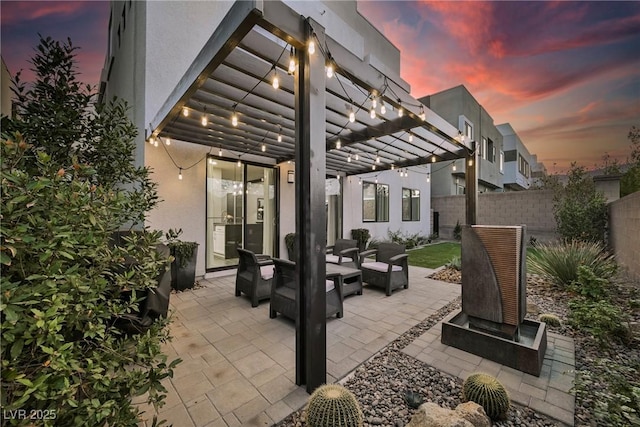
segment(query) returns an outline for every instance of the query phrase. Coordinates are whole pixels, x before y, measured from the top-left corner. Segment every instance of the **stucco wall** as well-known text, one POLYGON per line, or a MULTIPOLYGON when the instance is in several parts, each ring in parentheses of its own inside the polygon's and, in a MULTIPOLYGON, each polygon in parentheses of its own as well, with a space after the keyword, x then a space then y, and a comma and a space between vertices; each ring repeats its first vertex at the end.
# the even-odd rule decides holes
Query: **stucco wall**
POLYGON ((357 228, 365 228, 369 230, 372 238, 386 239, 389 230, 394 232, 399 230, 408 234, 419 233, 427 237, 431 231, 430 200, 430 185, 426 180, 426 168, 419 168, 420 173, 409 171, 409 176, 404 178, 395 171, 386 171, 377 173, 370 173, 346 178, 344 183, 343 208, 344 219, 343 224, 343 233, 345 238, 350 238, 351 230, 357 228), (374 182, 377 174, 379 184, 389 184, 389 222, 362 222, 362 187, 359 182, 359 177, 363 181, 374 182), (420 221, 402 221, 402 188, 420 189, 420 221))
POLYGON ((610 244, 615 254, 617 262, 621 265, 627 268, 629 272, 636 280, 640 280, 640 192, 636 192, 609 204, 610 225, 609 234, 610 244))
MULTIPOLYGON (((491 225, 516 225, 525 224, 527 228, 527 235, 535 237, 538 242, 548 241, 557 238, 555 220, 553 216, 553 192, 549 190, 541 190, 539 191, 531 191, 500 193, 484 193, 478 195, 478 215, 477 220, 478 224, 491 225)), ((431 200, 431 207, 434 212, 439 212, 439 233, 442 238, 453 238, 453 230, 458 220, 462 226, 465 222, 465 196, 434 196, 431 200)))

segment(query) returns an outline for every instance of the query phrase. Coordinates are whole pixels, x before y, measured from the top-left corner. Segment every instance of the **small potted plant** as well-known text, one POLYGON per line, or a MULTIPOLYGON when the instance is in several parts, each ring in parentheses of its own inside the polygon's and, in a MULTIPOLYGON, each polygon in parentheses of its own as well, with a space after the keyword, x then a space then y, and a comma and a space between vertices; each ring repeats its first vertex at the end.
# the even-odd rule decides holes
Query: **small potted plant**
POLYGON ((195 283, 195 273, 198 244, 197 242, 185 242, 180 240, 179 237, 182 233, 182 229, 175 230, 170 228, 166 235, 166 242, 174 259, 171 265, 171 284, 173 288, 179 291, 192 288, 195 283))
POLYGON ((285 235, 285 243, 288 253, 289 260, 296 262, 295 261, 295 242, 296 234, 294 233, 289 233, 285 235))
POLYGON ((364 228, 360 228, 356 229, 351 229, 351 238, 357 241, 360 253, 361 252, 365 251, 367 243, 371 236, 369 230, 364 228))

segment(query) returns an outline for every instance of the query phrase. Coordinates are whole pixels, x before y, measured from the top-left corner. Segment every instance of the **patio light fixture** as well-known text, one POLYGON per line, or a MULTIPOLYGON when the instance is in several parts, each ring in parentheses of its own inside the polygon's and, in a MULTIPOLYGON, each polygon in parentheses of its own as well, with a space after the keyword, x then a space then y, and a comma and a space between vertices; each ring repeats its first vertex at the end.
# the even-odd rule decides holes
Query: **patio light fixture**
POLYGON ((330 58, 329 60, 328 58, 326 68, 326 72, 327 78, 331 79, 332 78, 334 73, 334 68, 330 58))
POLYGON ((409 141, 410 143, 413 142, 414 139, 413 134, 412 132, 409 132, 409 141))
POLYGON ((354 112, 352 107, 350 107, 349 112, 349 122, 353 123, 354 121, 355 123, 355 112, 354 112))
POLYGON ((370 110, 370 117, 371 119, 375 119, 376 117, 376 112, 372 102, 372 108, 370 110))
POLYGON ((279 79, 277 73, 277 71, 274 67, 274 76, 272 81, 272 85, 274 89, 278 89, 279 87, 279 79))
POLYGON ((231 120, 233 126, 236 127, 238 126, 238 117, 236 112, 234 111, 232 115, 231 120))
POLYGON ((378 153, 376 153, 376 157, 375 162, 379 164, 380 162, 380 158, 378 153))
POLYGON ((279 132, 277 138, 277 140, 279 143, 282 142, 282 129, 280 125, 279 130, 279 132))
POLYGON ((347 161, 349 163, 351 163, 351 154, 348 154, 347 161))
POLYGON ((432 163, 435 163, 436 161, 436 156, 434 155, 432 155, 431 160, 432 163))
POLYGON ((426 177, 427 182, 430 182, 430 173, 427 173, 427 179, 426 177))
POLYGON ((385 113, 386 115, 386 107, 383 100, 381 98, 381 102, 380 113, 384 115, 385 113))
POLYGON ((359 156, 357 152, 355 155, 355 160, 358 161, 359 160, 359 156))
POLYGON ((336 142, 336 149, 341 149, 341 141, 339 138, 336 142))
POLYGON ((291 47, 290 53, 290 57, 288 69, 289 74, 293 74, 295 71, 296 67, 296 63, 294 54, 293 47, 291 47))
POLYGON ((263 142, 261 146, 261 151, 264 152, 266 151, 266 146, 263 142))
POLYGON ((222 151, 221 146, 218 151, 218 156, 221 157, 222 157, 222 151))
POLYGON ((242 165, 240 158, 240 155, 238 156, 237 167, 241 167, 242 165))
POLYGON ((457 168, 455 163, 456 162, 452 163, 452 170, 455 171, 456 171, 457 168))
POLYGON ((184 117, 188 117, 189 115, 189 109, 185 106, 183 106, 182 110, 182 114, 184 117))
POLYGON ((181 180, 183 179, 182 172, 182 168, 179 168, 179 172, 178 179, 181 180))
POLYGON ((373 95, 371 96, 372 102, 372 109, 375 109, 377 106, 377 100, 375 96, 373 95))
POLYGON ((420 109, 419 116, 421 120, 425 121, 426 119, 426 114, 422 105, 421 104, 420 109))
POLYGON ((402 106, 402 103, 400 99, 398 99, 398 102, 399 106, 397 110, 398 117, 402 117, 404 114, 404 110, 402 106))

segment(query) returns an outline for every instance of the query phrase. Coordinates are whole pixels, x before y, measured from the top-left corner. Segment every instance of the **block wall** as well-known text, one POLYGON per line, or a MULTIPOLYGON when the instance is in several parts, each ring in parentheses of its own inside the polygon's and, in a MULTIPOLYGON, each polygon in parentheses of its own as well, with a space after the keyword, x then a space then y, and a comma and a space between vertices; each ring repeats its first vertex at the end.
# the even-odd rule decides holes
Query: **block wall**
MULTIPOLYGON (((537 191, 529 191, 498 193, 481 193, 478 197, 478 204, 477 223, 485 225, 519 225, 523 224, 527 226, 527 236, 534 236, 538 242, 544 242, 552 240, 558 237, 556 233, 556 224, 553 214, 553 192, 549 190, 541 190, 537 191)), ((461 225, 465 224, 465 195, 455 195, 453 196, 435 196, 431 198, 433 212, 439 212, 439 235, 443 238, 452 238, 455 225, 458 220, 461 225)))
POLYGON ((609 204, 609 243, 615 254, 617 262, 626 268, 631 276, 640 282, 640 190, 609 204))

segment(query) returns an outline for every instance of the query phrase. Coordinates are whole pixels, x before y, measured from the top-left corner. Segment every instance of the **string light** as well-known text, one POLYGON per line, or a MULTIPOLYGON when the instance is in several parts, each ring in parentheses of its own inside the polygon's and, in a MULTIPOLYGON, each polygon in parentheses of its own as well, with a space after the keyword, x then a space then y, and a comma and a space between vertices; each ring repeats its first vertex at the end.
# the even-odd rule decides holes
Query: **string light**
POLYGON ((231 120, 233 126, 236 127, 238 126, 238 117, 236 113, 235 114, 235 110, 232 115, 231 120))
POLYGON ((377 108, 377 100, 375 96, 373 94, 371 98, 372 100, 372 107, 373 109, 377 108))
POLYGON ((165 142, 166 145, 169 146, 171 145, 171 139, 170 137, 166 137, 165 142))
POLYGON ((359 178, 359 185, 362 185, 362 180, 363 179, 359 178))
POLYGON ((182 110, 182 114, 184 117, 188 117, 189 115, 189 109, 185 106, 183 106, 182 110))
POLYGON ((383 100, 381 98, 381 103, 380 112, 382 115, 386 114, 386 107, 383 100))
POLYGON ((374 163, 372 166, 372 170, 376 170, 376 166, 374 163))
POLYGON ((419 116, 421 120, 425 121, 426 119, 426 114, 422 105, 421 104, 420 109, 419 116))
POLYGON ((376 175, 375 181, 376 185, 378 183, 378 179, 376 175))
POLYGON ((182 172, 182 168, 179 168, 179 172, 178 179, 181 180, 183 179, 182 172))
POLYGON ((334 68, 330 58, 328 61, 327 59, 326 72, 327 78, 331 79, 332 78, 334 73, 334 68))
POLYGON ((401 104, 401 102, 399 98, 398 100, 399 106, 397 111, 398 113, 398 117, 402 117, 404 113, 404 110, 401 104))
POLYGON ((241 167, 242 165, 240 158, 239 156, 237 163, 237 167, 241 167))
POLYGON ((222 157, 222 150, 223 149, 219 148, 218 155, 220 157, 222 157))
POLYGON ((154 147, 158 147, 159 143, 158 145, 158 141, 159 137, 158 139, 157 137, 153 139, 153 143, 154 147))
POLYGON ((474 160, 470 159, 468 161, 468 166, 473 166, 473 161, 474 160))
POLYGON ((375 162, 379 164, 380 163, 380 159, 379 154, 376 154, 376 157, 375 162))
POLYGON ((202 126, 206 127, 208 124, 208 119, 206 113, 203 113, 201 120, 201 122, 202 126))
POLYGON ((432 163, 435 163, 436 161, 436 157, 434 154, 431 159, 432 163))
POLYGON ((352 107, 350 107, 349 114, 349 120, 351 123, 355 122, 355 112, 354 112, 352 107))
POLYGON ((414 138, 413 133, 411 132, 409 132, 409 141, 410 143, 413 142, 414 138))
POLYGON ((311 56, 312 55, 315 53, 315 42, 312 40, 310 40, 308 47, 308 52, 311 56))
POLYGON ((349 163, 351 163, 351 154, 348 154, 347 161, 349 163))
POLYGON ((427 182, 430 182, 430 173, 427 173, 427 182))
POLYGON ((455 171, 456 171, 457 168, 455 163, 456 162, 452 163, 452 170, 455 171))
POLYGON ((336 142, 336 149, 341 149, 341 141, 339 138, 336 142))
POLYGON ((209 158, 209 164, 212 165, 216 165, 217 163, 213 158, 209 158))
POLYGON ((278 89, 279 87, 279 80, 276 69, 274 67, 274 75, 272 83, 272 85, 274 89, 278 89))
POLYGON ((266 145, 263 143, 262 142, 261 148, 262 152, 265 152, 266 150, 266 145))
POLYGON ((288 70, 289 73, 292 74, 295 72, 296 67, 296 63, 294 54, 293 47, 291 47, 290 54, 290 58, 288 70))
POLYGON ((375 108, 372 103, 372 106, 370 110, 370 117, 371 119, 375 119, 376 117, 376 113, 375 108))
POLYGON ((359 160, 359 156, 357 152, 355 155, 355 160, 358 161, 359 160))
POLYGON ((394 170, 395 169, 395 165, 393 164, 391 164, 391 170, 394 170))
POLYGON ((282 128, 283 127, 279 126, 279 132, 277 138, 277 140, 279 143, 282 142, 282 128))
POLYGON ((149 143, 152 145, 154 145, 154 141, 155 139, 152 135, 149 139, 149 143))

